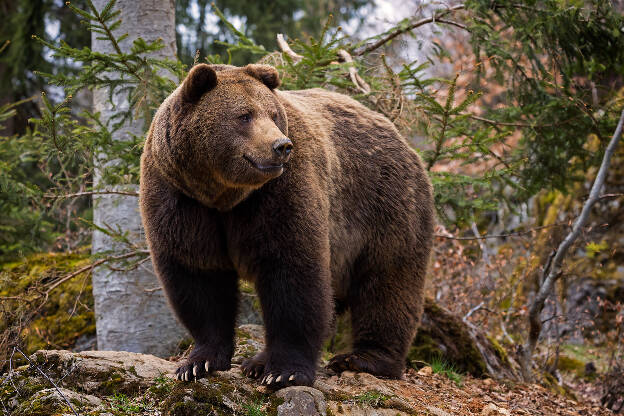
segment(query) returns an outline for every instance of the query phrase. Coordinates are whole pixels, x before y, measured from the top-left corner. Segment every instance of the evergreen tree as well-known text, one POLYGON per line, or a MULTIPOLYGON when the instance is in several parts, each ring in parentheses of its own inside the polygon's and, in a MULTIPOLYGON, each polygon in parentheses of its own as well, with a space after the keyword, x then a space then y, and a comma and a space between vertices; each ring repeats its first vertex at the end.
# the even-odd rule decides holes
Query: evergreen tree
MULTIPOLYGON (((0 5, 0 15, 5 16, 0 27, 0 45, 7 45, 0 57, 0 105, 14 103, 36 95, 47 89, 45 80, 35 75, 35 71, 49 72, 60 71, 65 72, 75 70, 66 59, 52 58, 43 44, 33 41, 33 35, 45 40, 58 42, 62 40, 79 48, 90 44, 89 34, 80 24, 80 19, 61 2, 50 0, 27 0, 19 1, 1 0, 0 5), (46 33, 46 28, 58 28, 58 33, 46 33)), ((40 115, 36 101, 29 101, 15 108, 15 116, 4 123, 5 134, 24 133, 29 117, 40 115)), ((80 6, 83 0, 79 0, 75 3, 80 6)))

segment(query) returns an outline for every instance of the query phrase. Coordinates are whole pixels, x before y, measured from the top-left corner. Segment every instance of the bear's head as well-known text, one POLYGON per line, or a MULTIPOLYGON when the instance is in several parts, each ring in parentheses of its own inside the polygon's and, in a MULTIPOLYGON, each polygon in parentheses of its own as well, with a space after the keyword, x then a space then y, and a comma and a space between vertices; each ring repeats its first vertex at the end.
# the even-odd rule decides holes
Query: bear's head
POLYGON ((288 132, 286 113, 274 90, 281 83, 276 69, 266 65, 250 65, 240 68, 232 66, 199 64, 193 67, 184 81, 161 105, 155 116, 147 143, 155 164, 167 181, 184 193, 208 206, 223 210, 229 210, 255 189, 259 188, 268 181, 281 175, 287 165, 293 146, 287 136, 288 132))

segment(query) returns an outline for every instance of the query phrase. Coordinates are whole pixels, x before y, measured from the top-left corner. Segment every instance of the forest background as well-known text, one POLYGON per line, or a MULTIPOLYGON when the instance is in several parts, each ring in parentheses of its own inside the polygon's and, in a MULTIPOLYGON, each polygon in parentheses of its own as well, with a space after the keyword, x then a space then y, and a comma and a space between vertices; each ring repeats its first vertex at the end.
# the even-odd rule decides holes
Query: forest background
MULTIPOLYGON (((3 25, 0 29, 0 291, 0 366, 6 368, 13 347, 29 353, 39 348, 89 349, 110 342, 119 349, 130 348, 106 339, 106 324, 119 321, 119 309, 106 303, 108 294, 97 291, 98 274, 138 285, 137 273, 151 280, 148 252, 139 229, 121 220, 136 203, 139 159, 145 134, 154 111, 196 62, 244 64, 257 61, 277 66, 284 90, 321 87, 346 93, 390 118, 423 158, 434 185, 439 225, 429 275, 428 296, 483 332, 516 362, 521 378, 550 383, 578 393, 593 390, 606 406, 622 409, 624 401, 608 395, 612 380, 624 380, 624 256, 622 147, 616 147, 624 100, 624 8, 619 2, 562 0, 469 0, 465 2, 400 4, 408 18, 371 25, 371 19, 396 3, 341 0, 254 2, 238 0, 162 2, 176 20, 167 38, 125 26, 123 11, 113 2, 26 0, 0 3, 3 25), (590 192, 602 165, 605 175, 596 192, 590 192)), ((184 336, 172 323, 168 351, 152 351, 148 341, 135 349, 167 355, 179 347, 184 336)))

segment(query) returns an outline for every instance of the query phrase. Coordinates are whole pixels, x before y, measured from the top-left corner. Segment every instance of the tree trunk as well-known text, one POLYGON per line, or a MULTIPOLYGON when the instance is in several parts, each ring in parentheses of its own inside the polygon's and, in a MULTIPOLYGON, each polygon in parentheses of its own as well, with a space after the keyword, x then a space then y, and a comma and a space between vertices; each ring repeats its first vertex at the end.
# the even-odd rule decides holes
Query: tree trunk
MULTIPOLYGON (((101 266, 93 272, 93 291, 95 304, 97 343, 99 350, 119 350, 152 354, 160 356, 168 356, 174 351, 184 332, 171 313, 150 263, 143 263, 139 268, 129 271, 116 271, 101 266)), ((150 43, 161 37, 165 44, 164 48, 156 52, 154 56, 175 59, 176 53, 175 30, 175 9, 173 0, 118 0, 115 7, 121 11, 122 24, 113 32, 116 38, 127 32, 128 36, 120 44, 122 51, 129 51, 134 40, 139 37, 150 43)), ((144 238, 136 197, 117 195, 94 196, 94 222, 97 226, 117 228, 137 241, 144 238)), ((124 94, 113 95, 114 107, 108 100, 108 89, 99 89, 94 92, 94 110, 101 113, 101 119, 105 124, 116 113, 128 108, 129 104, 124 94)), ((134 120, 127 123, 113 134, 113 140, 123 141, 134 135, 144 135, 144 120, 134 120)), ((92 249, 94 253, 112 250, 119 251, 123 248, 105 233, 94 231, 92 249)), ((92 33, 92 50, 104 53, 114 53, 112 45, 106 40, 97 39, 101 34, 92 33)), ((95 7, 101 11, 109 0, 93 0, 95 7)), ((101 185, 101 179, 96 172, 95 183, 101 185)))

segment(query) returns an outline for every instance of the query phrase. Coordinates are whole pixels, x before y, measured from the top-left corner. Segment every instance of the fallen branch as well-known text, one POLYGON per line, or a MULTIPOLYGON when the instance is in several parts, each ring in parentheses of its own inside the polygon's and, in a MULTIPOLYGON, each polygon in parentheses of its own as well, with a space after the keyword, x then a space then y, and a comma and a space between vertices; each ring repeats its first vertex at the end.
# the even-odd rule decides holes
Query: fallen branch
POLYGON ((624 124, 624 109, 622 111, 617 127, 608 145, 595 180, 590 191, 589 198, 585 201, 581 213, 574 223, 573 228, 557 249, 549 267, 545 267, 542 274, 543 282, 529 310, 529 331, 528 338, 522 350, 522 368, 523 376, 527 381, 531 379, 532 357, 543 326, 540 317, 546 300, 553 289, 555 283, 562 276, 562 263, 570 247, 578 237, 589 218, 592 207, 600 198, 600 192, 605 181, 611 160, 613 154, 621 137, 624 124))
POLYGON ((468 30, 464 25, 454 22, 442 19, 441 18, 452 12, 466 8, 464 4, 460 4, 455 6, 454 6, 436 13, 430 17, 422 19, 406 27, 397 29, 381 39, 358 51, 354 51, 352 55, 359 56, 372 52, 403 33, 406 33, 426 24, 438 22, 459 27, 465 30, 468 30))

